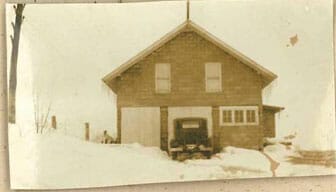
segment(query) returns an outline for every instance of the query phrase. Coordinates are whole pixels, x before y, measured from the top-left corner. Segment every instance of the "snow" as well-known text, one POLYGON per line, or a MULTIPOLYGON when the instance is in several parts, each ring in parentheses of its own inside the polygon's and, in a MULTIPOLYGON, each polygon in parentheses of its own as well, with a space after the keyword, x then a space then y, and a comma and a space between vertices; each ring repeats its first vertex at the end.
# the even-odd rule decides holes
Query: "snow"
MULTIPOLYGON (((256 173, 256 176, 268 176, 270 175, 266 169, 261 170, 255 169, 252 165, 239 168, 239 163, 231 170, 224 164, 225 157, 223 156, 209 160, 191 160, 184 162, 179 162, 171 160, 167 154, 159 149, 154 147, 144 147, 139 144, 119 144, 104 145, 85 141, 67 136, 62 135, 56 132, 52 132, 41 135, 31 135, 16 142, 11 144, 11 175, 12 187, 17 189, 32 188, 38 189, 57 188, 97 187, 144 183, 203 180, 230 178, 251 177, 256 173)), ((233 164, 233 156, 227 160, 233 164)))
POLYGON ((243 174, 250 171, 256 173, 255 177, 256 176, 272 176, 264 173, 269 172, 270 162, 258 151, 252 150, 233 147, 225 147, 222 152, 215 155, 212 159, 208 160, 190 160, 186 162, 195 165, 201 165, 205 166, 209 165, 216 166, 221 166, 225 170, 232 170, 237 169, 243 174))
POLYGON ((289 161, 290 156, 298 156, 298 154, 295 149, 295 147, 291 147, 287 149, 286 146, 282 145, 283 144, 276 143, 275 145, 271 145, 266 147, 263 151, 268 154, 271 158, 280 163, 279 167, 276 170, 277 177, 300 176, 304 176, 325 175, 332 175, 336 174, 336 169, 330 168, 324 167, 326 166, 312 165, 298 164, 294 164, 289 161))
MULTIPOLYGON (((137 143, 131 144, 113 144, 105 145, 88 141, 67 135, 60 131, 49 130, 42 134, 37 134, 33 133, 21 135, 17 126, 9 126, 11 185, 13 189, 51 189, 97 187, 125 185, 145 183, 172 182, 204 180, 244 178, 271 177, 270 164, 269 160, 259 151, 230 147, 224 148, 222 152, 214 155, 211 159, 197 160, 188 160, 181 162, 171 160, 167 153, 155 147, 145 147, 137 143)), ((328 174, 335 173, 335 169, 320 166, 300 165, 294 165, 286 161, 286 157, 295 153, 293 150, 287 150, 284 145, 278 144, 266 147, 265 152, 271 156, 274 160, 280 162, 280 167, 276 170, 277 176, 294 176, 316 174, 328 174)))

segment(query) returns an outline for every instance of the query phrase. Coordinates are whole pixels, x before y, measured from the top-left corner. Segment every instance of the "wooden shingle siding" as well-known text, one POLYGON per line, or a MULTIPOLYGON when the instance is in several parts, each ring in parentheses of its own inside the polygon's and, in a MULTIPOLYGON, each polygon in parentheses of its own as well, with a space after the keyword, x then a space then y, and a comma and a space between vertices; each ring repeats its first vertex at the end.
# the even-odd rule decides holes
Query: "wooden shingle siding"
POLYGON ((275 121, 274 112, 268 110, 264 110, 263 114, 263 118, 264 130, 265 137, 275 137, 275 121))
POLYGON ((262 83, 261 76, 251 69, 213 44, 193 32, 183 32, 159 49, 143 59, 137 64, 126 71, 118 78, 118 88, 117 92, 118 96, 117 106, 205 106, 246 105, 260 105, 262 100, 261 97, 262 83), (218 62, 222 63, 222 91, 217 93, 207 93, 205 89, 205 62, 218 62), (171 67, 171 92, 164 94, 156 93, 155 88, 155 63, 170 63, 171 67))
POLYGON ((263 137, 261 133, 260 128, 259 126, 226 126, 222 127, 222 125, 219 129, 219 133, 218 136, 220 139, 220 148, 228 146, 233 146, 238 147, 249 148, 258 150, 262 148, 261 144, 262 138, 263 137))

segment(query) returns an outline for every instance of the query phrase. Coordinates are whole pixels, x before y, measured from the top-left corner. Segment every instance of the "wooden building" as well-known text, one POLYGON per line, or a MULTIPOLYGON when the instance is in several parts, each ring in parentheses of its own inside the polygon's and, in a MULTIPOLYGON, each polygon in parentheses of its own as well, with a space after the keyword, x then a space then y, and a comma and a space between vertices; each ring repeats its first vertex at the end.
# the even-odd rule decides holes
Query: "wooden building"
POLYGON ((168 142, 174 138, 174 120, 180 118, 199 117, 207 120, 208 134, 212 139, 215 151, 219 151, 224 146, 233 146, 257 149, 263 149, 263 137, 275 137, 275 114, 284 108, 263 105, 262 98, 262 90, 274 80, 277 76, 271 72, 223 42, 200 26, 188 19, 186 21, 167 34, 150 46, 105 76, 103 80, 117 95, 117 123, 118 137, 121 143, 128 143, 137 142, 147 146, 159 146, 163 151, 169 148, 168 142))

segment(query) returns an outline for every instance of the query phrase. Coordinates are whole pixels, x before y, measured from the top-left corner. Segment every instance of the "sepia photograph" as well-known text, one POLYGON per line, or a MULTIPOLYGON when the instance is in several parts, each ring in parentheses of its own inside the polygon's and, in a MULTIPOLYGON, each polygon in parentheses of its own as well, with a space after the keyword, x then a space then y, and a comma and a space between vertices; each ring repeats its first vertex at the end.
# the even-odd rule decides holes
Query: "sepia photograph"
POLYGON ((179 0, 167 1, 73 4, 39 4, 7 3, 6 8, 7 69, 8 93, 8 124, 10 179, 11 189, 61 189, 115 186, 139 184, 232 179, 332 175, 336 174, 335 88, 333 44, 333 1, 247 0, 238 1, 226 0, 179 0))

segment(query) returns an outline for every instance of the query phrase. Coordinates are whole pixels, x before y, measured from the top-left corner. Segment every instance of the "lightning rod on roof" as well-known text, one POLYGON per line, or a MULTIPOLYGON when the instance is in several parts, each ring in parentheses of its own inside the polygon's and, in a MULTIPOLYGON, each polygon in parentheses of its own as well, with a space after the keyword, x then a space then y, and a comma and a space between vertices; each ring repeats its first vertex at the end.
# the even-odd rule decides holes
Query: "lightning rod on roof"
POLYGON ((190 8, 190 4, 189 0, 187 0, 187 20, 189 20, 190 8))

